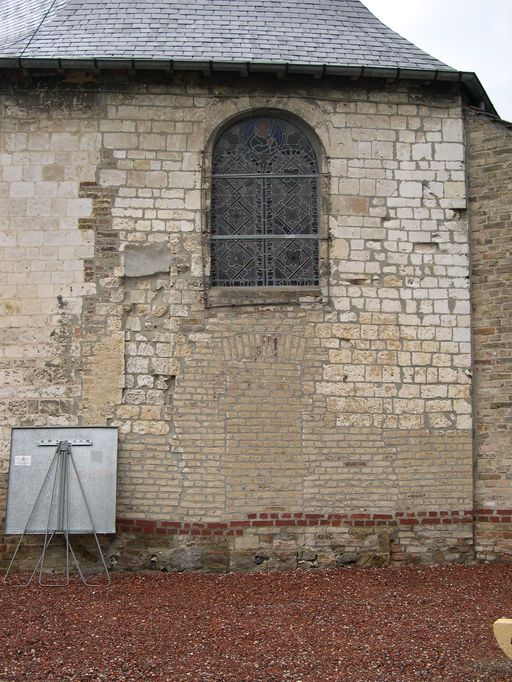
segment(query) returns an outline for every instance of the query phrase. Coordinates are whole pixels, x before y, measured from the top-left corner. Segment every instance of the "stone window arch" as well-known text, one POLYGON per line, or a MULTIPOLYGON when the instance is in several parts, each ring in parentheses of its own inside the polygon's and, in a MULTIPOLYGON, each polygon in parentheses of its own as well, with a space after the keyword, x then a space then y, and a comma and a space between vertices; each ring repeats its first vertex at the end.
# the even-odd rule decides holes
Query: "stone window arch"
POLYGON ((211 282, 214 287, 296 287, 319 285, 319 233, 320 175, 318 155, 309 136, 299 122, 293 121, 277 113, 255 113, 226 126, 217 137, 213 147, 212 161, 211 228, 211 282))

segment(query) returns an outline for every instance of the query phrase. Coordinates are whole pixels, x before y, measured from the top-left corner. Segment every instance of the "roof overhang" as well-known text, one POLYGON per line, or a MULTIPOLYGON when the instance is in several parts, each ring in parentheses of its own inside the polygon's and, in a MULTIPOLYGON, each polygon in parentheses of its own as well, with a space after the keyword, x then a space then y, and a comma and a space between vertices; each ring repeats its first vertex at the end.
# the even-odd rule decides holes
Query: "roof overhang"
POLYGON ((15 57, 0 57, 0 69, 45 70, 92 70, 96 71, 121 70, 193 71, 208 74, 220 72, 233 72, 245 75, 252 73, 271 73, 281 77, 288 75, 309 75, 317 78, 330 77, 340 77, 355 80, 368 78, 395 81, 401 80, 458 84, 466 93, 471 104, 487 112, 498 115, 490 99, 480 81, 475 73, 452 70, 430 70, 415 68, 408 68, 328 64, 284 63, 256 61, 207 61, 157 58, 152 59, 107 57, 96 58, 50 57, 33 58, 15 57))

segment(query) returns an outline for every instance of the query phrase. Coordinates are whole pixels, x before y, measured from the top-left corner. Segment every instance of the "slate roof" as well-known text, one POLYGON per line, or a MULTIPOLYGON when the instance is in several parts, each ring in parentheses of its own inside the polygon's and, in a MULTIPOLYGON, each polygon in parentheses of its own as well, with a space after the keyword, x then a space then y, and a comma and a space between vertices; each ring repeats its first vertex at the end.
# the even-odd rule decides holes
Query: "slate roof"
POLYGON ((21 58, 26 62, 37 59, 102 59, 171 60, 179 62, 256 63, 296 65, 385 67, 429 71, 452 71, 449 67, 416 47, 384 25, 358 0, 0 0, 1 8, 0 29, 0 57, 21 58))
POLYGON ((29 37, 38 27, 46 13, 52 5, 55 11, 65 4, 69 0, 59 0, 57 3, 52 0, 0 0, 0 47, 0 51, 4 50, 6 46, 18 43, 22 47, 26 44, 29 37))

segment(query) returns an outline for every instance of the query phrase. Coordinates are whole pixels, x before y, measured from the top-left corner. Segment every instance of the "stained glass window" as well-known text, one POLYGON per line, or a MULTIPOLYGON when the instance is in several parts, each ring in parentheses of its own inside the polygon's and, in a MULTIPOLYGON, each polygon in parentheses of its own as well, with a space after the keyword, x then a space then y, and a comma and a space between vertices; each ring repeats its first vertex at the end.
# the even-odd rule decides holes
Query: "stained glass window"
POLYGON ((271 116, 257 116, 235 123, 221 135, 214 146, 211 221, 212 253, 212 283, 216 286, 294 286, 318 284, 318 164, 312 145, 304 133, 295 125, 287 120, 271 116))

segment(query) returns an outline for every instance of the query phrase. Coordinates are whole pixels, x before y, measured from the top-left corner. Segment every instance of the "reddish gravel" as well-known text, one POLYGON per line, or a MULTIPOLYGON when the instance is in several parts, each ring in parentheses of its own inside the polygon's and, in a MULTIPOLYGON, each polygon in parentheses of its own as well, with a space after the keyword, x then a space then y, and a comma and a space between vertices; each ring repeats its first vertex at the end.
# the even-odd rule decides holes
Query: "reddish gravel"
POLYGON ((512 565, 475 565, 471 566, 409 567, 382 569, 348 569, 285 573, 208 575, 190 574, 115 574, 112 585, 90 587, 74 582, 68 588, 20 587, 13 582, 0 588, 0 681, 79 681, 240 682, 395 682, 419 680, 450 682, 512 680, 512 664, 495 644, 491 623, 500 616, 512 616, 512 565))

